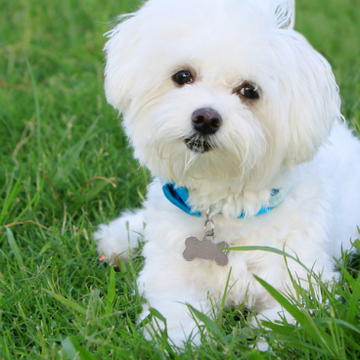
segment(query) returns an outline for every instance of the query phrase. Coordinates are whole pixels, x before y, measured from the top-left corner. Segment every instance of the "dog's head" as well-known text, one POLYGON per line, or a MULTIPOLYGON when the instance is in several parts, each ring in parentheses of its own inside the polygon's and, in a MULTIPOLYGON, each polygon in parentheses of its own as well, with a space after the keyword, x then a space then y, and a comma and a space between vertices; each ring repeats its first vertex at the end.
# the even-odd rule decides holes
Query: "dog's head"
POLYGON ((310 160, 328 136, 334 119, 340 117, 340 102, 337 87, 329 64, 300 34, 293 30, 293 5, 291 0, 150 0, 136 13, 128 17, 109 33, 110 38, 105 47, 107 58, 105 88, 108 101, 123 114, 123 123, 137 158, 150 169, 153 175, 190 187, 205 179, 216 184, 224 183, 240 191, 250 185, 254 189, 268 185, 281 170, 310 160))

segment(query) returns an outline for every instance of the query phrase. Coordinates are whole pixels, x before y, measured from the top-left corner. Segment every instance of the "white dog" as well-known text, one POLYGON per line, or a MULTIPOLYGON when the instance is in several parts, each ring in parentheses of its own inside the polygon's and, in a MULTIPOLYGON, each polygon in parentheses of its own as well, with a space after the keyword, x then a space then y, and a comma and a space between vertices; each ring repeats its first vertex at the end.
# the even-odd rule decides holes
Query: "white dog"
MULTIPOLYGON (((226 297, 227 306, 243 303, 266 318, 274 321, 284 314, 280 306, 254 278, 253 273, 281 291, 291 290, 292 284, 284 257, 271 252, 222 250, 226 247, 243 246, 267 246, 283 250, 297 257, 325 281, 331 281, 334 276, 334 257, 339 258, 341 246, 347 250, 358 236, 357 226, 360 222, 360 142, 355 138, 342 119, 337 85, 328 62, 310 46, 303 36, 293 30, 294 10, 292 0, 149 0, 139 11, 127 17, 111 32, 105 48, 107 55, 105 89, 108 102, 123 114, 123 123, 137 159, 149 169, 154 177, 143 208, 133 213, 127 212, 108 225, 102 225, 95 234, 99 254, 114 265, 118 256, 127 258, 128 246, 132 249, 138 245, 139 233, 143 233, 145 265, 138 278, 138 286, 149 304, 144 309, 140 319, 147 317, 149 306, 155 308, 166 318, 169 336, 178 345, 196 332, 196 325, 186 304, 207 313, 222 300, 228 278, 230 290, 226 297)), ((307 271, 295 261, 288 259, 289 271, 307 287, 307 271)))

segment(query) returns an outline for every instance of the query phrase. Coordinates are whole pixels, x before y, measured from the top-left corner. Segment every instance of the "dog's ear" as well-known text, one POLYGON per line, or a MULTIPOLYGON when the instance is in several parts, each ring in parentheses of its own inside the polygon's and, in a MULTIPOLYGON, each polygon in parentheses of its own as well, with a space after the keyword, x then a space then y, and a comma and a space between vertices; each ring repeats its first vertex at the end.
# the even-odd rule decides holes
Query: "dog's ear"
POLYGON ((302 162, 311 160, 318 148, 326 142, 331 130, 334 120, 342 118, 340 107, 341 102, 338 89, 332 69, 324 57, 314 50, 303 36, 291 30, 285 30, 283 36, 283 42, 277 44, 277 57, 280 80, 283 90, 279 100, 279 107, 287 110, 283 115, 289 119, 289 141, 286 160, 289 165, 296 165, 302 162), (284 106, 288 101, 288 107, 284 106))
POLYGON ((121 111, 128 106, 131 101, 131 91, 134 81, 134 53, 138 37, 137 33, 138 29, 138 22, 136 21, 136 14, 130 14, 125 16, 120 17, 120 23, 111 31, 105 34, 109 39, 104 48, 106 55, 105 78, 105 82, 104 87, 107 100, 113 107, 121 111))

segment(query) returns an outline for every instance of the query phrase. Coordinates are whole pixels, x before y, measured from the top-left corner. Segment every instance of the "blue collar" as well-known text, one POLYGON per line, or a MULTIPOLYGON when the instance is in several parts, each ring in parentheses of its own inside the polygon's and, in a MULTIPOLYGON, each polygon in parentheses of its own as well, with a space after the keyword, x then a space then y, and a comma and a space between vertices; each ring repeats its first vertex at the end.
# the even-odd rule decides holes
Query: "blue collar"
MULTIPOLYGON (((191 207, 188 204, 188 200, 189 196, 187 188, 183 187, 176 187, 176 185, 172 183, 168 183, 163 185, 162 189, 165 196, 172 204, 176 206, 182 210, 186 213, 193 216, 200 217, 201 213, 196 211, 192 211, 191 207)), ((281 203, 287 194, 287 190, 279 189, 273 189, 271 193, 271 197, 269 202, 269 206, 263 206, 254 216, 260 215, 266 213, 270 211, 274 208, 281 203)), ((237 218, 246 218, 247 216, 243 213, 237 218)))

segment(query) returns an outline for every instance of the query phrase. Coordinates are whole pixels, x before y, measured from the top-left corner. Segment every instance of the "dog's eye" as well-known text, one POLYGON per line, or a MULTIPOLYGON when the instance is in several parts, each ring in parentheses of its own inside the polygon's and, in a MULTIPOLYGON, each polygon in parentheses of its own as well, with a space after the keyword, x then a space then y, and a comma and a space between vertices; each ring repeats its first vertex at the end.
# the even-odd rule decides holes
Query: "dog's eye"
POLYGON ((253 85, 249 83, 244 83, 234 90, 234 92, 247 99, 254 100, 259 98, 260 97, 259 92, 254 85, 253 85))
POLYGON ((173 81, 177 84, 181 86, 187 84, 192 83, 194 80, 193 76, 190 70, 181 70, 177 72, 172 76, 173 81))

